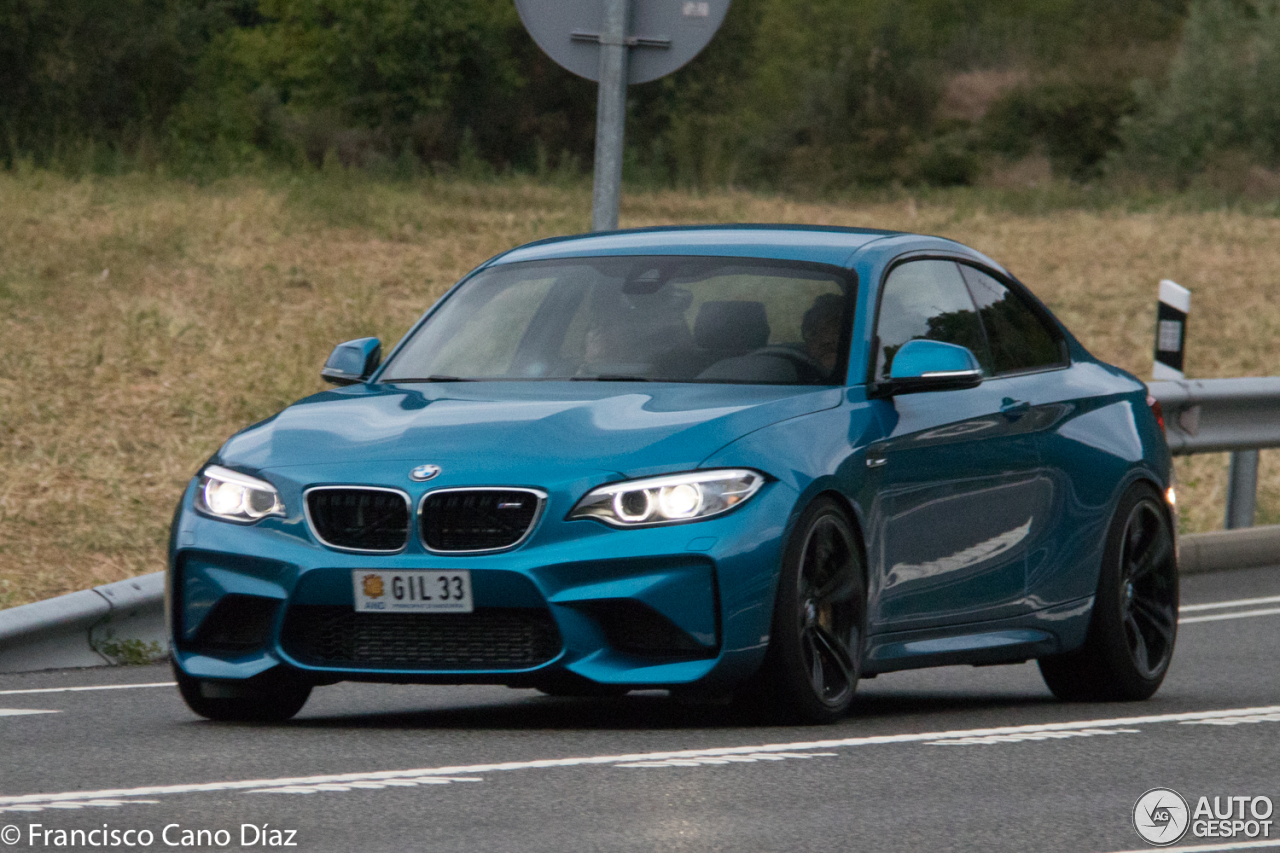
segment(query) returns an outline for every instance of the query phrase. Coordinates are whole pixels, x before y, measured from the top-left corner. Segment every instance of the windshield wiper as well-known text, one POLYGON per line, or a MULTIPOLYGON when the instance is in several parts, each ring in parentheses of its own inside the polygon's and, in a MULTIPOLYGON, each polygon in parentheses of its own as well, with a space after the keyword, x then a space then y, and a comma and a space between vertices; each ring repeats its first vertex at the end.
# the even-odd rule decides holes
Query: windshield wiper
POLYGON ((443 382, 473 382, 479 380, 454 376, 442 375, 431 375, 427 377, 412 377, 387 379, 383 380, 389 384, 406 383, 443 382))
POLYGON ((616 374, 601 374, 592 376, 578 376, 570 377, 570 381, 607 381, 630 382, 646 382, 655 381, 648 378, 636 375, 616 374))

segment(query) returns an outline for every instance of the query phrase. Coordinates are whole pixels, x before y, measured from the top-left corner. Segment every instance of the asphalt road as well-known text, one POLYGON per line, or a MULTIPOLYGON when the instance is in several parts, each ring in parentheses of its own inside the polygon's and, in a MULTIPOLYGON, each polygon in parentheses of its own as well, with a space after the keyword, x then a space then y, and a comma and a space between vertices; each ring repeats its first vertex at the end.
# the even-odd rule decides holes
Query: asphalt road
MULTIPOLYGON (((1280 568, 1192 576, 1183 580, 1183 617, 1173 666, 1162 690, 1149 702, 1067 706, 1052 699, 1033 664, 982 668, 956 667, 887 675, 862 683, 854 712, 839 725, 819 728, 756 727, 717 708, 681 706, 656 693, 609 700, 557 699, 507 688, 338 685, 318 689, 297 720, 281 725, 218 725, 195 718, 182 704, 164 667, 76 670, 0 676, 0 853, 5 849, 105 849, 108 845, 57 846, 59 829, 135 831, 110 849, 271 849, 265 842, 288 841, 305 851, 521 851, 666 850, 787 851, 1121 851, 1147 848, 1130 823, 1136 798, 1155 786, 1176 789, 1194 809, 1200 796, 1280 796, 1280 568), (206 845, 184 831, 226 831, 206 845)), ((1229 840, 1188 835, 1178 845, 1217 850, 1259 848, 1242 833, 1229 840)), ((1270 833, 1280 837, 1280 808, 1270 833)))

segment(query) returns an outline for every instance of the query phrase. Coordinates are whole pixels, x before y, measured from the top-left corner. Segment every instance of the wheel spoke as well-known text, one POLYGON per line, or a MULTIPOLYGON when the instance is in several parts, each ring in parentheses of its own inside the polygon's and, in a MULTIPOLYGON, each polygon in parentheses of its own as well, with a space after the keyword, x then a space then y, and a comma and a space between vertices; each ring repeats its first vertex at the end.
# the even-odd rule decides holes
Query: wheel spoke
POLYGON ((856 680, 850 655, 843 643, 829 632, 825 627, 817 625, 813 633, 818 649, 823 652, 822 657, 832 662, 839 671, 846 686, 852 687, 856 680))
POLYGON ((1129 580, 1135 582, 1145 577, 1164 563, 1171 551, 1171 546, 1166 536, 1159 536, 1145 548, 1140 558, 1130 563, 1129 580))
POLYGON ((1130 651, 1139 669, 1144 675, 1150 672, 1149 655, 1146 640, 1136 621, 1130 613, 1125 619, 1126 632, 1129 637, 1130 651))
POLYGON ((842 602, 848 600, 857 590, 857 585, 854 573, 845 571, 838 574, 823 586, 812 593, 812 597, 816 604, 820 606, 842 602))
POLYGON ((1167 645, 1172 643, 1174 631, 1174 616, 1171 607, 1164 606, 1144 598, 1135 598, 1132 604, 1132 613, 1136 621, 1145 623, 1158 633, 1167 645))
POLYGON ((814 633, 811 629, 805 632, 804 641, 810 655, 810 680, 819 696, 825 696, 826 686, 825 672, 822 661, 822 655, 815 641, 814 633))

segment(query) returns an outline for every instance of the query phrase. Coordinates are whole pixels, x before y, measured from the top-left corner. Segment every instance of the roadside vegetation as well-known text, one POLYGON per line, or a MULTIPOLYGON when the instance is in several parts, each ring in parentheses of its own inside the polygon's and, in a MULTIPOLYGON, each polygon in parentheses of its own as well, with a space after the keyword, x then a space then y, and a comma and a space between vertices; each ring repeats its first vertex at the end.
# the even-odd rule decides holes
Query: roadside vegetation
MULTIPOLYGON (((423 177, 381 181, 332 163, 323 170, 236 177, 200 184, 148 174, 75 178, 23 167, 0 174, 0 477, 0 608, 161 569, 171 511, 189 476, 231 433, 322 387, 318 370, 335 342, 371 334, 390 344, 461 274, 493 254, 532 239, 587 230, 590 186, 577 179, 423 177)), ((1171 277, 1194 291, 1187 363, 1192 377, 1274 374, 1280 347, 1280 219, 1244 207, 1211 209, 1175 201, 1091 204, 1087 194, 1061 180, 1037 191, 941 191, 852 195, 824 203, 742 191, 632 191, 623 196, 622 226, 747 221, 853 225, 920 230, 960 239, 1003 261, 1055 310, 1093 352, 1144 377, 1150 376, 1156 280, 1171 277)), ((1221 526, 1226 457, 1205 456, 1179 461, 1184 532, 1221 526)), ((1280 522, 1280 462, 1264 452, 1259 523, 1280 522)))
MULTIPOLYGON (((865 187, 1045 187, 1055 178, 1110 191, 1189 189, 1216 197, 1274 201, 1280 185, 1280 9, 1272 0, 734 0, 724 25, 704 53, 674 75, 629 89, 627 180, 656 189, 734 187, 824 198, 865 187)), ((524 32, 512 0, 10 0, 0 15, 0 167, 28 164, 79 175, 158 170, 206 182, 262 166, 315 171, 331 159, 378 176, 577 176, 590 170, 596 88, 551 63, 524 32)))

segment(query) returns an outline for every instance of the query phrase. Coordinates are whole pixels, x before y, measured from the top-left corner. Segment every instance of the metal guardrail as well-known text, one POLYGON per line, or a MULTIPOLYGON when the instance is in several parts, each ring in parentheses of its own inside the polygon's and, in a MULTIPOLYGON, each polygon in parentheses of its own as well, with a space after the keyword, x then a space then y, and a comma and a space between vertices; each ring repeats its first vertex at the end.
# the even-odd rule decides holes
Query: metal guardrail
POLYGON ((1280 446, 1280 377, 1260 377, 1154 382, 1149 384, 1150 393, 1159 401, 1165 417, 1167 442, 1174 455, 1215 452, 1231 452, 1231 459, 1225 521, 1226 529, 1252 527, 1256 511, 1256 495, 1260 449, 1280 446))

